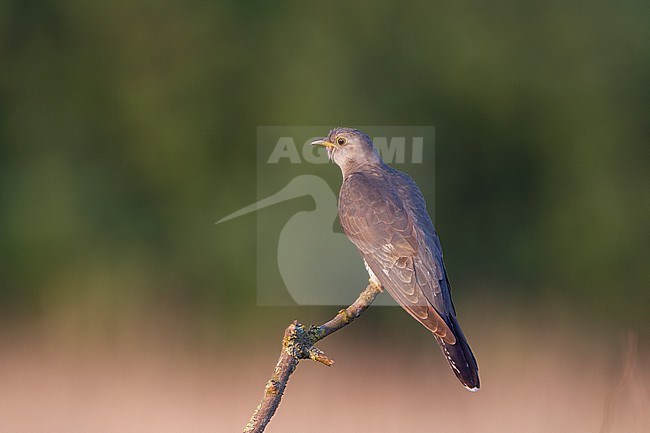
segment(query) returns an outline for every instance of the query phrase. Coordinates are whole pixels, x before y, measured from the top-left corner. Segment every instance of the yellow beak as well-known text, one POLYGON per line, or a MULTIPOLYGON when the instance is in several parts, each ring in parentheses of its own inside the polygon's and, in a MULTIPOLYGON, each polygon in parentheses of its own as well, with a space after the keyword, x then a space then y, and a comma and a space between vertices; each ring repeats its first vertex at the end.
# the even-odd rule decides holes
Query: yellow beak
POLYGON ((336 148, 339 147, 333 143, 330 142, 325 139, 319 139, 310 143, 311 146, 320 146, 336 148))

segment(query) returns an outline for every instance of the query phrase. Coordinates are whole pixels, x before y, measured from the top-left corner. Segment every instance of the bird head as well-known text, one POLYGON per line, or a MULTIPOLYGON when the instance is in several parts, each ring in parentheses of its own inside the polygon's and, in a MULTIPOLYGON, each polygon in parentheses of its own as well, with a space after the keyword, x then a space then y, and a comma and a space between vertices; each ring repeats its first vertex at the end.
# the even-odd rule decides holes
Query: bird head
POLYGON ((328 153, 329 159, 335 162, 341 169, 344 175, 381 163, 381 158, 370 137, 360 130, 349 128, 337 127, 329 132, 327 137, 313 141, 311 145, 317 145, 325 147, 328 153))

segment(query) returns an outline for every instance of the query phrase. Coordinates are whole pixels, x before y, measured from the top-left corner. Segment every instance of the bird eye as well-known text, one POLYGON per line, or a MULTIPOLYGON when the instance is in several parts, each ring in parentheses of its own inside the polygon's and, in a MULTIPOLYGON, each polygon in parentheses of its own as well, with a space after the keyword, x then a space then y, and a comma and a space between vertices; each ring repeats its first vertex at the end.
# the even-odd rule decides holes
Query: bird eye
POLYGON ((346 139, 342 137, 339 137, 337 140, 338 145, 341 145, 342 146, 346 144, 346 139))

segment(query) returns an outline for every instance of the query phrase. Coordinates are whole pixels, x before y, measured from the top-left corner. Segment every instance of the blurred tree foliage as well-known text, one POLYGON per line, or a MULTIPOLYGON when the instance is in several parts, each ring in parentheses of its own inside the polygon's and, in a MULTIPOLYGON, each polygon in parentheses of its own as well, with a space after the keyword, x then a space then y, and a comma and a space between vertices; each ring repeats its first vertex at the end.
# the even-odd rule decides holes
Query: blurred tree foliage
MULTIPOLYGON (((254 215, 224 229, 212 225, 218 218, 255 200, 256 125, 371 124, 436 125, 436 220, 447 251, 447 262, 461 298, 506 296, 565 304, 596 319, 646 327, 650 295, 650 267, 648 263, 650 200, 648 129, 650 81, 650 9, 646 1, 467 2, 319 2, 308 7, 296 2, 133 1, 7 0, 0 2, 0 306, 6 312, 32 314, 80 299, 109 305, 164 300, 203 316, 229 318, 254 306, 254 215)), ((427 173, 412 173, 420 183, 427 173)))

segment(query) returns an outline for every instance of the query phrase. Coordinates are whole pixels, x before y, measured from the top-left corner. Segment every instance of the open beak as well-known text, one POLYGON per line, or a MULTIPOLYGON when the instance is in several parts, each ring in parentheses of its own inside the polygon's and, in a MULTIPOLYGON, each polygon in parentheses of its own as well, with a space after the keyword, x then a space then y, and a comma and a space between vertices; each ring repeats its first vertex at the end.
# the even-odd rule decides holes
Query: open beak
POLYGON ((337 148, 338 146, 328 141, 324 138, 322 139, 318 139, 310 143, 311 146, 320 146, 332 148, 337 148))

